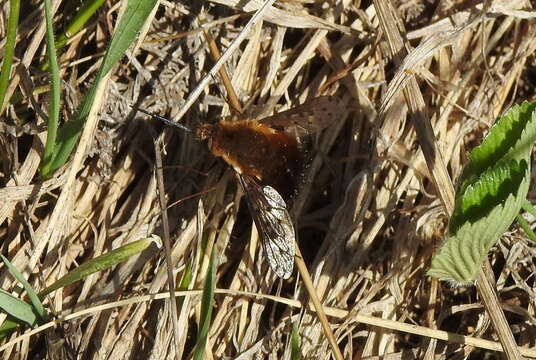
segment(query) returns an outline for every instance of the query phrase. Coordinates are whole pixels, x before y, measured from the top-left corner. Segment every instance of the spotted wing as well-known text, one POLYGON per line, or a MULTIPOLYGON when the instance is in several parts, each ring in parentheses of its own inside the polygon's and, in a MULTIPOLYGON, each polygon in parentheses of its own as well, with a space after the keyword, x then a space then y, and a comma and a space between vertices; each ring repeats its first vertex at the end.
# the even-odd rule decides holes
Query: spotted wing
POLYGON ((251 177, 247 175, 241 174, 239 175, 240 182, 245 192, 249 208, 259 233, 268 262, 273 271, 280 277, 284 279, 289 278, 292 273, 294 261, 295 249, 295 234, 293 225, 285 203, 280 194, 273 188, 269 186, 261 186, 251 177))
POLYGON ((259 120, 259 122, 270 127, 283 128, 293 126, 307 130, 309 132, 315 132, 323 129, 331 124, 341 116, 344 105, 339 98, 330 96, 323 96, 311 99, 300 105, 290 109, 259 120))

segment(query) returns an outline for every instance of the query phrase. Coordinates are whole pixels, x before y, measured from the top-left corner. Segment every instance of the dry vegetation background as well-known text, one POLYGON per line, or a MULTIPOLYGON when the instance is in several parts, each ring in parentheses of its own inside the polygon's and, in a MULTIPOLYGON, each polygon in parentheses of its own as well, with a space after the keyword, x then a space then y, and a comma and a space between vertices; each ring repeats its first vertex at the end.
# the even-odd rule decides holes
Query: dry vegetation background
MULTIPOLYGON (((380 24, 375 6, 370 1, 280 1, 226 65, 240 100, 254 111, 270 114, 293 106, 318 95, 338 96, 348 104, 340 120, 314 138, 314 146, 302 189, 294 205, 303 255, 328 314, 340 347, 346 359, 468 359, 501 358, 498 353, 460 342, 458 338, 438 342, 413 331, 398 331, 363 323, 360 314, 429 328, 497 341, 474 286, 453 287, 431 280, 425 273, 434 250, 440 244, 448 219, 421 152, 412 117, 401 89, 406 79, 415 75, 442 155, 453 180, 459 175, 469 150, 478 144, 497 116, 514 103, 534 99, 534 14, 530 2, 455 2, 395 1, 387 8, 395 22, 389 24, 402 33, 408 55, 391 56, 389 32, 380 24)), ((227 48, 259 5, 254 1, 217 0, 212 2, 190 1, 162 2, 138 46, 110 75, 96 130, 85 132, 80 142, 92 144, 86 158, 75 170, 69 164, 40 186, 37 168, 45 139, 42 111, 47 110, 47 74, 38 69, 46 51, 40 2, 24 2, 16 50, 17 79, 13 86, 30 86, 35 103, 25 96, 2 113, 0 140, 1 149, 0 232, 2 251, 40 289, 83 262, 139 238, 162 233, 151 131, 164 129, 131 109, 130 104, 173 118, 192 89, 213 65, 201 25, 209 29, 221 50, 227 48), (59 198, 68 183, 73 196, 59 198), (66 182, 71 171, 77 174, 74 182, 66 182)), ((173 262, 179 281, 192 258, 196 264, 190 288, 201 289, 209 260, 201 251, 196 227, 201 199, 206 217, 201 217, 204 239, 218 248, 217 288, 231 291, 216 295, 207 353, 216 359, 289 359, 289 340, 293 322, 299 323, 300 351, 304 359, 330 359, 329 347, 314 311, 304 313, 280 300, 296 299, 305 304, 307 297, 296 274, 281 284, 267 267, 257 235, 251 233, 251 219, 231 169, 208 153, 206 145, 172 129, 165 130, 164 176, 173 244, 173 262), (281 296, 279 300, 242 294, 238 291, 281 296)), ((47 297, 47 308, 59 315, 83 308, 92 308, 91 314, 61 323, 55 330, 82 359, 125 359, 190 357, 195 344, 201 297, 187 297, 179 308, 181 337, 179 349, 174 348, 168 307, 163 300, 135 302, 104 310, 96 306, 165 290, 167 274, 162 250, 152 247, 141 255, 47 297)), ((534 347, 536 340, 534 247, 515 226, 489 254, 503 308, 519 346, 534 347)), ((81 32, 73 38, 61 56, 62 116, 68 120, 89 86, 112 33, 120 4, 108 0, 81 32)), ((185 123, 212 122, 227 111, 220 79, 215 80, 185 117, 185 123)), ((44 358, 49 337, 42 333, 5 349, 1 356, 9 359, 44 358)), ((73 16, 75 3, 57 0, 56 32, 73 16)), ((13 291, 13 279, 2 271, 2 289, 13 291)), ((2 2, 1 31, 5 28, 8 2, 2 2)))

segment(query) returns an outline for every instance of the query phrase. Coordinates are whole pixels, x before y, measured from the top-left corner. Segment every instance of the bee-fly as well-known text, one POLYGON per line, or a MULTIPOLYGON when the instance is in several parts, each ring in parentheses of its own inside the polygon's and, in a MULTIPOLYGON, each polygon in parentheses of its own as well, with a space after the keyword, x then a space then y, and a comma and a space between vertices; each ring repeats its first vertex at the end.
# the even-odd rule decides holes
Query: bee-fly
POLYGON ((293 269, 295 250, 295 231, 283 196, 289 196, 296 184, 297 174, 301 169, 303 161, 295 129, 303 129, 309 132, 321 130, 331 123, 341 111, 342 104, 337 98, 323 96, 314 98, 295 108, 258 120, 247 120, 235 121, 221 120, 215 124, 200 124, 193 130, 187 127, 141 109, 139 110, 172 125, 194 133, 197 138, 208 141, 208 148, 215 156, 220 157, 233 167, 246 196, 248 206, 258 230, 270 266, 277 275, 284 279, 290 277, 293 269))

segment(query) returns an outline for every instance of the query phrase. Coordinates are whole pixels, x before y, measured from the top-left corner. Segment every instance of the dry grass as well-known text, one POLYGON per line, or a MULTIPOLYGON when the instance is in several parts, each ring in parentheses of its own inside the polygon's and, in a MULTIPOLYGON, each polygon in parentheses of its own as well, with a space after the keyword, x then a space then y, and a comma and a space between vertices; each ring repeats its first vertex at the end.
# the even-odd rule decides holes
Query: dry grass
MULTIPOLYGON (((533 71, 535 42, 534 14, 504 4, 480 5, 400 1, 387 24, 379 22, 374 5, 348 2, 278 2, 226 65, 239 98, 253 114, 271 114, 323 93, 339 97, 349 104, 342 118, 314 139, 315 149, 300 193, 294 203, 302 252, 345 359, 426 359, 499 358, 495 344, 434 331, 438 329, 461 335, 496 341, 496 334, 473 286, 455 287, 433 281, 425 275, 432 253, 442 239, 446 227, 450 180, 458 178, 469 150, 477 144, 497 116, 514 103, 534 99, 533 71), (449 173, 430 172, 417 139, 425 121, 433 126, 436 148, 449 173), (385 26, 392 26, 402 33, 403 47, 391 58, 394 42, 385 26), (419 115, 410 102, 423 98, 419 115)), ((33 90, 34 104, 29 100, 27 85, 37 89, 49 80, 36 68, 44 56, 44 21, 34 3, 25 3, 27 18, 20 26, 16 52, 18 69, 11 82, 12 92, 23 89, 23 99, 2 114, 0 140, 2 157, 0 203, 2 251, 40 290, 82 262, 152 233, 162 233, 150 125, 131 109, 130 104, 173 118, 213 63, 200 24, 206 24, 222 51, 236 37, 260 2, 217 1, 211 2, 162 2, 139 47, 113 71, 104 94, 98 123, 88 123, 73 161, 50 179, 40 184, 37 170, 44 143, 43 118, 35 114, 46 110, 47 94, 33 90)), ((289 359, 291 322, 300 321, 300 351, 305 359, 330 359, 329 347, 315 312, 298 310, 306 304, 307 294, 296 276, 280 284, 267 265, 231 169, 208 153, 206 146, 184 133, 165 131, 164 175, 173 243, 172 257, 179 281, 191 260, 195 265, 190 289, 201 289, 207 271, 208 257, 200 248, 201 237, 196 230, 201 199, 206 217, 202 217, 203 240, 218 250, 217 291, 207 353, 216 359, 289 359)), ((62 317, 85 308, 87 312, 60 323, 56 330, 82 359, 175 358, 177 352, 187 359, 195 344, 200 305, 199 292, 191 290, 179 308, 180 349, 174 347, 167 302, 142 296, 165 291, 167 279, 163 253, 155 247, 137 257, 47 297, 46 308, 62 317)), ((502 306, 519 347, 535 347, 534 247, 516 227, 489 254, 502 306)), ((87 89, 112 32, 118 6, 105 5, 78 36, 74 37, 61 57, 63 116, 68 119, 87 89)), ((207 88, 182 122, 212 121, 229 110, 220 94, 223 88, 218 80, 207 88)), ((45 355, 43 331, 9 347, 2 354, 6 359, 41 358, 45 355)), ((60 2, 55 24, 66 22, 67 2, 60 2)), ((2 289, 14 291, 13 279, 2 272, 2 289)), ((3 3, 0 31, 4 30, 8 5, 3 3)))

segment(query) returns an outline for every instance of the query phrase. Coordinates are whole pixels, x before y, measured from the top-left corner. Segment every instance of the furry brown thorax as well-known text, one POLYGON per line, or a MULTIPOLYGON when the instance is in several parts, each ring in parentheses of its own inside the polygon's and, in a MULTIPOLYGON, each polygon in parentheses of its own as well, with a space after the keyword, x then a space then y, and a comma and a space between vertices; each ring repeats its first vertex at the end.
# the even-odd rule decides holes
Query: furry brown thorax
POLYGON ((196 136, 202 140, 208 140, 208 147, 212 154, 225 160, 237 173, 251 176, 258 180, 261 185, 269 185, 275 188, 284 197, 288 197, 294 190, 298 174, 303 160, 299 150, 296 138, 284 132, 268 127, 255 120, 235 121, 220 120, 217 124, 202 124, 195 131, 196 136))

